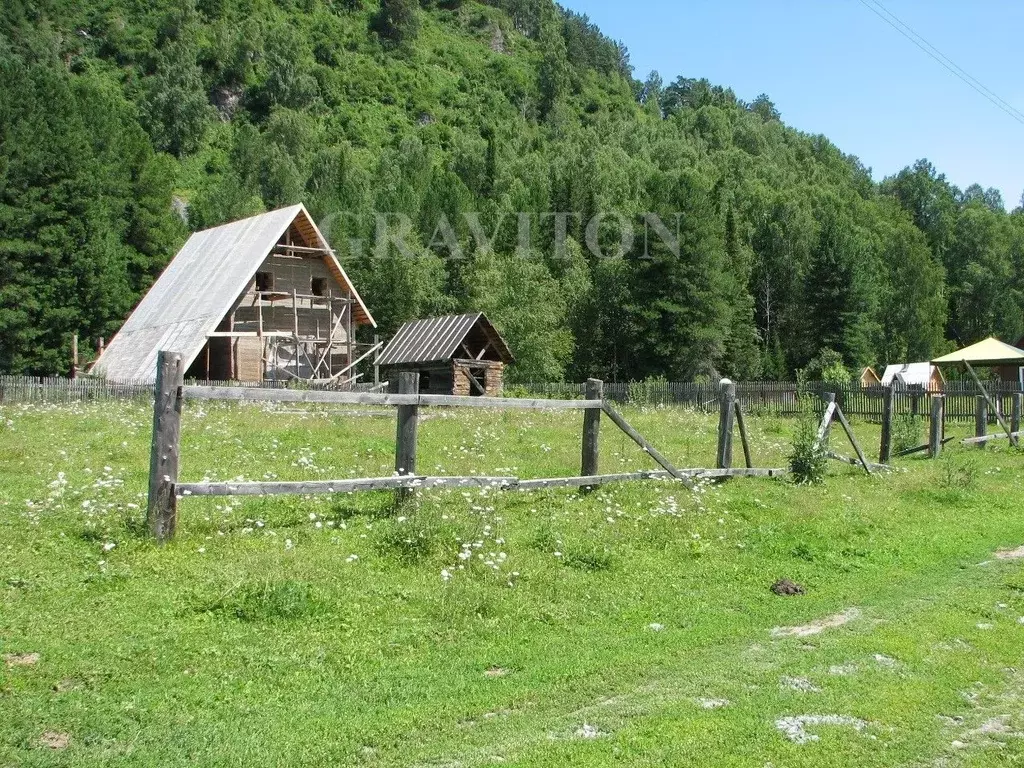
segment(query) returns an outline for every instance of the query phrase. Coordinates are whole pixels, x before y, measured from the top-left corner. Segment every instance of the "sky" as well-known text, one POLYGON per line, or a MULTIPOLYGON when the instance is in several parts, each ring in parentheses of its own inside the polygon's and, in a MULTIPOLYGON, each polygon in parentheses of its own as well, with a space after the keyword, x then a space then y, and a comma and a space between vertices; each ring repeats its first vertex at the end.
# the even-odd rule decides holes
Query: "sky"
POLYGON ((1024 3, 1016 0, 716 0, 561 0, 563 6, 587 15, 609 37, 623 42, 629 50, 635 77, 641 80, 656 69, 667 84, 679 76, 702 78, 733 89, 746 102, 766 92, 789 125, 809 133, 824 134, 844 152, 858 156, 878 181, 925 157, 961 190, 974 183, 999 189, 1008 208, 1019 205, 1024 191, 1024 116, 1016 120, 941 65, 868 8, 888 10, 941 53, 1011 107, 1024 112, 1024 80, 1021 76, 1020 40, 1024 27, 1024 3))

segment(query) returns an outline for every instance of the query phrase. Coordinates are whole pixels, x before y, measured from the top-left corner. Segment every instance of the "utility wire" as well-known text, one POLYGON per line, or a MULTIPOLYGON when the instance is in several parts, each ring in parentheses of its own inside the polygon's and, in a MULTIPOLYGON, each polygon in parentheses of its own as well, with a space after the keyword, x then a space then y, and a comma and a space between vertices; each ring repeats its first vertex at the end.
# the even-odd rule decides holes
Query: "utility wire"
POLYGON ((877 0, 871 0, 872 5, 866 0, 858 0, 861 4, 910 41, 917 47, 948 71, 1019 123, 1024 124, 1024 114, 1005 101, 960 67, 909 26, 889 11, 877 0))
POLYGON ((988 88, 980 81, 962 68, 895 14, 884 6, 880 0, 871 0, 871 2, 918 40, 961 74, 972 82, 982 90, 996 100, 1003 106, 1012 111, 1024 120, 1024 113, 1014 107, 988 88))
POLYGON ((988 88, 980 81, 962 68, 901 19, 888 9, 878 0, 871 0, 873 4, 879 7, 890 17, 960 73, 996 100, 1002 105, 1024 119, 1024 113, 1014 107, 988 88))

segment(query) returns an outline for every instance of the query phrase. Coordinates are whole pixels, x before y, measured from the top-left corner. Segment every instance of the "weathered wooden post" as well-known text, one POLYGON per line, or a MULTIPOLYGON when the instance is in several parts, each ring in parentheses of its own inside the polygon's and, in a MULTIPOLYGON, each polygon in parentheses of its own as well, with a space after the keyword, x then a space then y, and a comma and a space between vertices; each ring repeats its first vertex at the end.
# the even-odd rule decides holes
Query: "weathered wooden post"
POLYGON ((379 340, 379 335, 374 333, 373 342, 376 349, 373 360, 373 382, 375 391, 379 387, 380 381, 380 374, 379 359, 380 355, 379 340))
POLYGON ((719 399, 720 415, 718 433, 717 468, 730 468, 732 463, 732 438, 735 410, 736 390, 735 383, 725 377, 720 383, 719 399))
POLYGON ((941 395, 933 395, 931 404, 929 428, 929 446, 928 451, 931 458, 938 458, 942 450, 942 443, 944 431, 944 416, 945 412, 944 403, 944 397, 941 395))
MULTIPOLYGON (((398 475, 414 475, 416 471, 416 454, 418 415, 418 405, 398 405, 397 410, 396 456, 395 468, 398 475)), ((400 372, 398 382, 398 394, 419 394, 419 372, 400 372)), ((412 490, 407 487, 396 490, 396 502, 402 503, 411 496, 412 490)))
POLYGON ((174 537, 176 525, 176 497, 174 487, 178 479, 179 459, 180 422, 182 407, 182 390, 184 373, 181 354, 161 350, 158 354, 156 380, 147 513, 147 522, 152 535, 162 543, 174 537))
POLYGON ((879 463, 886 464, 891 460, 892 436, 893 408, 893 387, 890 385, 883 388, 883 393, 881 435, 881 441, 879 455, 879 463))
MULTIPOLYGON (((581 477, 597 475, 599 471, 599 437, 601 410, 598 408, 584 410, 584 418, 582 443, 581 477)), ((588 400, 603 400, 603 381, 591 378, 586 381, 584 389, 584 397, 588 400)))
MULTIPOLYGON (((987 434, 988 414, 988 404, 987 399, 983 396, 977 396, 976 401, 975 426, 975 437, 983 437, 987 434)), ((979 448, 985 448, 985 441, 978 442, 979 448)))
POLYGON ((77 377, 79 366, 78 335, 79 334, 75 333, 72 336, 71 350, 72 360, 70 376, 73 379, 77 377))
MULTIPOLYGON (((829 445, 831 425, 831 419, 825 424, 820 443, 823 448, 828 449, 829 445)), ((836 403, 836 393, 823 393, 822 398, 827 412, 830 406, 836 403)))
POLYGON ((1020 432, 1020 427, 1022 408, 1022 393, 1012 393, 1011 400, 1011 432, 1016 433, 1020 432))

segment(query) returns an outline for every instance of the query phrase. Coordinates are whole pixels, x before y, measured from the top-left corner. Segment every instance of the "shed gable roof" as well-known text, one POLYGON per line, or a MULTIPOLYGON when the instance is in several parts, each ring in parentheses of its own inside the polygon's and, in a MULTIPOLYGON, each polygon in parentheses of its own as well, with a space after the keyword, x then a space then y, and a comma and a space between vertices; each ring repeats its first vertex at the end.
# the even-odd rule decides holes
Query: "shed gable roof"
POLYGON ((916 385, 927 387, 930 383, 932 374, 937 368, 927 361, 921 362, 887 365, 880 382, 887 386, 892 384, 897 380, 906 385, 916 385))
POLYGON ((378 365, 385 366, 439 362, 455 357, 460 345, 474 328, 480 327, 503 363, 512 363, 514 358, 506 343, 484 314, 477 312, 416 320, 405 323, 388 343, 378 361, 378 365))
POLYGON ((307 240, 326 250, 324 258, 329 270, 340 284, 351 290, 356 302, 353 315, 357 323, 376 324, 358 293, 303 205, 298 204, 194 233, 168 265, 114 337, 94 366, 94 370, 112 380, 154 381, 157 355, 161 349, 181 353, 186 370, 203 348, 208 336, 230 310, 266 258, 293 223, 307 240))

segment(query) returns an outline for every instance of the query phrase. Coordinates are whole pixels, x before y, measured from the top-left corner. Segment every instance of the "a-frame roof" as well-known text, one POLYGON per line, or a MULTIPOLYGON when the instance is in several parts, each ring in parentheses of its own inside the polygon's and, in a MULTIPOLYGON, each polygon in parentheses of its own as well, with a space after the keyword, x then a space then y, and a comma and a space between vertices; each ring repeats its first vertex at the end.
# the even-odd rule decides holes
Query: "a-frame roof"
POLYGON ((415 320, 405 323, 388 343, 378 359, 378 365, 386 366, 440 362, 456 357, 459 347, 475 327, 479 327, 502 362, 511 363, 514 358, 506 343, 484 314, 480 312, 415 320))
POLYGON ((304 206, 298 204, 194 233, 162 273, 96 362, 93 372, 115 381, 154 381, 157 353, 162 350, 181 352, 186 370, 201 351, 209 333, 213 332, 254 277, 260 266, 292 225, 312 247, 323 249, 325 264, 338 282, 353 293, 353 319, 358 324, 376 324, 357 291, 304 206))

